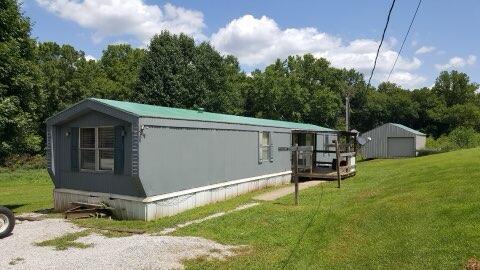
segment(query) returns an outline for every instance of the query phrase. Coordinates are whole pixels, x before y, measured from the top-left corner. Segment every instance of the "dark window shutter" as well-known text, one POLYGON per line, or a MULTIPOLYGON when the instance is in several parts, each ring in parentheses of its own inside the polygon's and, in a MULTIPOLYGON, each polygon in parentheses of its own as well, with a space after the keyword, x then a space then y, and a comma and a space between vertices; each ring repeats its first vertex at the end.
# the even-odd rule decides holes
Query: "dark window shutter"
POLYGON ((115 130, 114 149, 114 173, 120 175, 124 174, 124 130, 123 126, 115 126, 115 130))
POLYGON ((79 170, 79 128, 77 127, 71 127, 70 130, 70 142, 71 150, 70 148, 71 160, 71 171, 74 172, 78 172, 79 170))

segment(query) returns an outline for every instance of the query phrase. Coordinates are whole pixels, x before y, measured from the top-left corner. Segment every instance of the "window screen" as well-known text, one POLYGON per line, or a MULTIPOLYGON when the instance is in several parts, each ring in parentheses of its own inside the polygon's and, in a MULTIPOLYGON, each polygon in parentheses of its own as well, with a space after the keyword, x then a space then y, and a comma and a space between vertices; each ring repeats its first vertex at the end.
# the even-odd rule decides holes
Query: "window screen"
POLYGON ((98 128, 80 128, 80 168, 83 170, 113 170, 114 166, 114 127, 100 127, 98 128))
POLYGON ((95 128, 81 128, 80 131, 80 168, 84 170, 95 170, 96 161, 95 156, 95 128))
POLYGON ((113 170, 114 166, 114 127, 103 127, 98 129, 98 134, 99 168, 101 170, 113 170))
POLYGON ((80 131, 80 148, 87 148, 94 149, 95 147, 95 128, 81 128, 80 131))
POLYGON ((95 157, 95 150, 83 149, 82 148, 80 152, 81 158, 81 169, 88 170, 95 170, 95 164, 96 166, 95 157))
POLYGON ((267 160, 269 159, 270 141, 270 132, 262 132, 261 140, 261 144, 262 150, 261 148, 262 154, 262 160, 267 160))

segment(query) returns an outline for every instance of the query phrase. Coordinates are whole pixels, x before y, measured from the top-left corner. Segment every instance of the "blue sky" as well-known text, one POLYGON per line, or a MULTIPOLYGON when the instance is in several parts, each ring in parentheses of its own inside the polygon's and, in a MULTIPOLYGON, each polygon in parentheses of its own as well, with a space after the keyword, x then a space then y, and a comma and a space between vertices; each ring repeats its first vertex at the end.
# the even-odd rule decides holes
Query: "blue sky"
MULTIPOLYGON (((221 52, 237 56, 244 70, 248 72, 255 68, 263 68, 277 58, 284 58, 288 55, 309 53, 326 58, 336 67, 354 68, 368 75, 375 54, 391 1, 372 0, 358 1, 224 1, 217 0, 203 1, 174 0, 169 2, 145 0, 28 0, 23 3, 23 10, 33 23, 33 36, 40 41, 54 41, 61 44, 70 44, 95 58, 99 58, 107 45, 113 43, 127 43, 144 48, 153 34, 165 29, 176 33, 183 32, 192 36, 198 41, 208 41, 221 52)), ((478 28, 479 30, 480 1, 424 0, 391 80, 408 88, 431 86, 440 70, 456 69, 468 73, 473 81, 480 82, 477 58, 480 54, 478 28)), ((397 0, 374 78, 375 83, 385 80, 390 69, 417 4, 417 0, 397 0)))

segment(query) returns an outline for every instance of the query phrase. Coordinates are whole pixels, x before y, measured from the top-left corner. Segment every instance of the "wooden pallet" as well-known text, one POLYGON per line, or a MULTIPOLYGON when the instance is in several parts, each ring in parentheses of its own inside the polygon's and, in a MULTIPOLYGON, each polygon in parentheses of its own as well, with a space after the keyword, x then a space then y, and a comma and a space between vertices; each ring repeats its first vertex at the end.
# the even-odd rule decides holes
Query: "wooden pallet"
POLYGON ((89 218, 93 217, 98 218, 111 218, 114 208, 110 207, 105 204, 96 204, 80 202, 69 202, 73 207, 64 212, 65 219, 72 219, 89 218))

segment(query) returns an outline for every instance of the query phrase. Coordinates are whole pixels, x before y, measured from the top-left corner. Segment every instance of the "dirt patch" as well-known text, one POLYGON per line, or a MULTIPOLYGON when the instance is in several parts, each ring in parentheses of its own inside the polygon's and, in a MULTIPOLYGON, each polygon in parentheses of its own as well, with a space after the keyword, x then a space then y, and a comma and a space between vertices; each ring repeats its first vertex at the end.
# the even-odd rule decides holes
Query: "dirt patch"
POLYGON ((376 190, 371 189, 369 190, 365 190, 358 193, 357 198, 360 199, 369 199, 373 198, 379 194, 383 192, 383 190, 375 189, 376 190))
MULTIPOLYGON (((295 187, 294 185, 290 185, 285 187, 274 190, 269 192, 263 193, 252 198, 255 200, 264 201, 273 201, 285 196, 286 196, 295 192, 295 187)), ((310 181, 299 183, 299 190, 303 190, 320 184, 325 182, 327 181, 322 181, 316 180, 318 181, 310 181)))
POLYGON ((480 270, 480 261, 473 257, 466 262, 465 269, 470 270, 480 270))
POLYGON ((221 259, 237 255, 237 246, 223 245, 213 241, 198 237, 187 237, 157 236, 144 234, 109 238, 95 232, 83 235, 77 235, 85 230, 63 219, 48 218, 35 221, 18 221, 12 235, 1 240, 2 253, 0 257, 0 269, 56 269, 60 270, 77 269, 183 269, 182 262, 201 257, 213 259, 221 259), (67 243, 68 247, 64 249, 57 246, 67 243), (82 249, 75 245, 84 245, 90 247, 82 249), (37 246, 41 242, 50 244, 46 246, 37 246), (65 241, 65 237, 71 237, 70 241, 65 241))
POLYGON ((239 206, 234 209, 229 211, 216 213, 206 217, 186 222, 181 224, 177 224, 176 226, 170 228, 166 228, 159 233, 161 235, 165 235, 170 234, 174 232, 178 229, 186 227, 195 224, 199 224, 211 219, 213 219, 227 215, 231 213, 239 211, 253 207, 258 205, 259 203, 254 202, 252 203, 245 204, 239 206))

